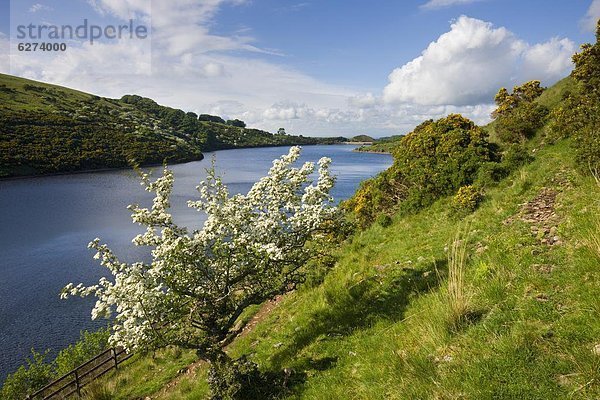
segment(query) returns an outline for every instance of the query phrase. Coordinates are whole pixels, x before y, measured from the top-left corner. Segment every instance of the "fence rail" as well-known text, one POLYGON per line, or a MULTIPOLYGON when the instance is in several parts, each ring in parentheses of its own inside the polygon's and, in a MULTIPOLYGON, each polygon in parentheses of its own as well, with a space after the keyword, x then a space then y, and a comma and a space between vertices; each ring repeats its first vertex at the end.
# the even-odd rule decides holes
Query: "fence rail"
POLYGON ((26 400, 39 400, 64 399, 74 395, 81 398, 81 389, 86 385, 113 369, 118 369, 118 365, 130 358, 133 354, 127 354, 123 348, 109 348, 103 352, 71 371, 55 380, 32 394, 26 397, 26 400))

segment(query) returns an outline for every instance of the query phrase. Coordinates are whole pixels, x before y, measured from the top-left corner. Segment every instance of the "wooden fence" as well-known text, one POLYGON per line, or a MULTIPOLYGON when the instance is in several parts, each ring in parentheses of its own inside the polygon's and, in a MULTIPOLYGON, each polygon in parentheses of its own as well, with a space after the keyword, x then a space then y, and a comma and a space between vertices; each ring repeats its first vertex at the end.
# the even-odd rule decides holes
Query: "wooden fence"
POLYGON ((133 354, 127 354, 123 348, 110 348, 86 362, 80 366, 50 383, 27 397, 26 400, 37 400, 64 399, 73 396, 81 397, 81 389, 86 385, 113 369, 117 369, 120 364, 131 357, 133 354))

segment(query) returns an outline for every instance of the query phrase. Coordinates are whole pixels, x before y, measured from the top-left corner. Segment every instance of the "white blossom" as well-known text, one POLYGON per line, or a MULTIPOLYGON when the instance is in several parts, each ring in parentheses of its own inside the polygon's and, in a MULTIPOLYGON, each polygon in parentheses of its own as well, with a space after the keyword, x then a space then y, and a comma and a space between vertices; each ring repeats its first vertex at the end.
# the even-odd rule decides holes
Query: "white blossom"
POLYGON ((314 163, 304 163, 299 169, 292 166, 300 157, 300 147, 292 147, 288 154, 274 161, 267 175, 254 184, 248 193, 230 196, 228 189, 211 168, 205 180, 197 188, 201 199, 188 202, 189 206, 205 213, 207 217, 202 229, 192 232, 175 224, 169 210, 174 178, 172 171, 165 168, 163 175, 152 182, 147 174, 142 174, 142 185, 155 195, 151 208, 129 205, 133 220, 147 229, 131 241, 137 246, 151 247, 152 262, 148 264, 138 262, 129 264, 121 262, 100 239, 94 239, 88 246, 96 250, 95 258, 111 272, 112 280, 101 278, 96 285, 89 286, 68 284, 62 291, 61 298, 76 295, 98 297, 92 312, 92 318, 115 316, 110 340, 115 345, 120 345, 129 350, 155 347, 172 343, 206 349, 223 341, 229 336, 237 316, 250 304, 256 304, 288 290, 301 280, 303 263, 314 255, 305 243, 319 236, 327 223, 336 220, 337 214, 330 192, 335 180, 329 171, 330 159, 322 158, 318 163, 318 177, 315 183, 310 178, 315 171, 314 163))

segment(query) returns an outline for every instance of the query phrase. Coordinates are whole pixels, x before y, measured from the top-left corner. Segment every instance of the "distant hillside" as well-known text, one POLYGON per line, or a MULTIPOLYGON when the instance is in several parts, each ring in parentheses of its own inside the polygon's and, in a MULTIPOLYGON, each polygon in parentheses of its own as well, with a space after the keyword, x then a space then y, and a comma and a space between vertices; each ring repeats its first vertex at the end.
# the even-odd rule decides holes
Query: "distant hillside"
POLYGON ((392 149, 398 142, 403 135, 393 135, 395 136, 386 137, 378 139, 374 139, 372 145, 366 145, 358 147, 356 151, 364 152, 387 153, 391 153, 392 149))
POLYGON ((376 140, 372 137, 367 135, 358 135, 351 138, 350 141, 355 142, 373 142, 376 140))
POLYGON ((226 121, 217 116, 201 115, 159 105, 151 99, 130 95, 117 99, 104 98, 59 86, 29 80, 0 73, 0 177, 44 174, 106 168, 126 167, 134 164, 143 165, 158 164, 164 162, 175 163, 202 159, 205 151, 234 148, 302 144, 326 144, 347 140, 343 138, 314 138, 271 133, 256 129, 245 128, 245 122, 237 120, 226 121))

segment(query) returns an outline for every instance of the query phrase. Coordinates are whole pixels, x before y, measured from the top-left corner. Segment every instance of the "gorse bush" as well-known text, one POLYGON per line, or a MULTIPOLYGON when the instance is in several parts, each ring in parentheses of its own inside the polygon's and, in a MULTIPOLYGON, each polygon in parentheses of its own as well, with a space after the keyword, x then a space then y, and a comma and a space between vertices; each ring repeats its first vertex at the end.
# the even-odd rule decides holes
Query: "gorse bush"
POLYGON ((378 216, 376 220, 377 224, 383 227, 387 227, 391 225, 393 221, 391 217, 387 214, 382 214, 378 216))
POLYGON ((451 204, 453 213, 458 216, 466 215, 475 211, 483 199, 483 195, 478 188, 472 185, 467 185, 460 188, 453 198, 451 204))
POLYGON ((576 163, 581 171, 592 174, 600 182, 600 73, 600 20, 597 27, 595 44, 585 44, 581 46, 581 51, 573 56, 574 68, 571 75, 576 82, 576 86, 563 102, 563 105, 553 110, 548 130, 548 136, 553 139, 558 139, 566 137, 573 137, 573 143, 575 150, 576 163))
POLYGON ((453 194, 462 186, 472 184, 477 177, 479 170, 488 163, 500 160, 497 148, 488 142, 487 133, 471 121, 458 114, 453 114, 436 121, 430 120, 424 122, 400 140, 394 151, 394 165, 376 177, 363 183, 355 195, 344 204, 344 208, 351 211, 361 226, 365 226, 375 221, 377 215, 384 211, 388 212, 397 208, 405 212, 417 211, 431 204, 441 197, 453 194))
POLYGON ((537 104, 534 100, 540 96, 544 90, 540 85, 540 81, 534 80, 513 88, 513 92, 509 93, 506 88, 501 88, 495 97, 495 102, 497 106, 496 110, 492 113, 492 117, 496 119, 495 129, 499 139, 505 143, 521 143, 531 138, 535 133, 544 123, 544 119, 548 113, 548 109, 541 105, 537 104))

